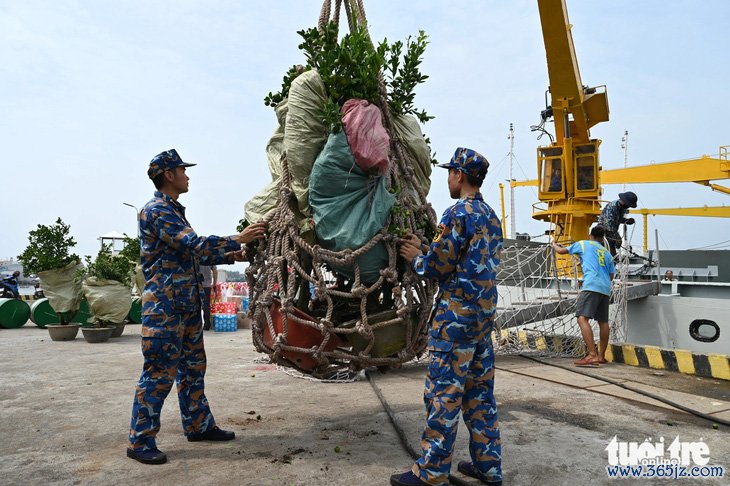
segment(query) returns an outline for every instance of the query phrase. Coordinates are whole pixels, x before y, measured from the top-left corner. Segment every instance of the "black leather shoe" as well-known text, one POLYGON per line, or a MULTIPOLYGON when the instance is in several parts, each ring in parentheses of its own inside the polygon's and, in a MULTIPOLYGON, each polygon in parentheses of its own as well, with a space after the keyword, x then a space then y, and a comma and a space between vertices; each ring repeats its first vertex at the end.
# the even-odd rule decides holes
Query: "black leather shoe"
POLYGON ((482 474, 475 468, 471 462, 462 461, 457 464, 457 470, 461 473, 467 476, 478 479, 484 484, 491 486, 502 486, 502 480, 493 480, 482 474))
POLYGON ((235 433, 231 431, 227 431, 223 430, 216 426, 211 429, 205 432, 199 433, 194 433, 187 436, 187 440, 192 442, 197 441, 229 441, 235 439, 235 433))
POLYGON ((154 465, 166 463, 167 459, 167 455, 156 448, 147 450, 136 450, 127 448, 127 457, 131 458, 140 462, 144 464, 152 464, 154 465))
POLYGON ((390 482, 391 486, 428 486, 427 483, 422 481, 410 471, 406 471, 408 472, 392 475, 390 478, 390 482))

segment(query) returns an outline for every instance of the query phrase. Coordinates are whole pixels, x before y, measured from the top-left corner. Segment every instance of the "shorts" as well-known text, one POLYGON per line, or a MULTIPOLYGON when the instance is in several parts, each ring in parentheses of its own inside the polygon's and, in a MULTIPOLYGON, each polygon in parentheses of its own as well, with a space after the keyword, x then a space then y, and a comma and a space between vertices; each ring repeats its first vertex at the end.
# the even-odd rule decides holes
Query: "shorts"
POLYGON ((597 320, 599 322, 608 322, 609 318, 609 303, 610 297, 607 295, 591 291, 581 291, 577 300, 576 307, 576 317, 583 316, 597 320))

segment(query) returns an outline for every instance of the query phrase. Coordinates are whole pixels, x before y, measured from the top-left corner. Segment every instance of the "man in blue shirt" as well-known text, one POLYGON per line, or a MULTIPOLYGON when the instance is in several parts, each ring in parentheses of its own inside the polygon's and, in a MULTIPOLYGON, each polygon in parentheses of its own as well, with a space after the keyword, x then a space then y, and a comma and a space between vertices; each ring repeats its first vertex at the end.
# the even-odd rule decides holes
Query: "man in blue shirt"
POLYGON ((605 355, 609 337, 609 302, 611 290, 611 282, 615 273, 615 268, 612 256, 602 244, 605 234, 604 228, 600 226, 594 226, 590 233, 590 239, 577 242, 565 248, 554 242, 552 243, 556 253, 576 255, 580 257, 583 279, 583 285, 576 306, 576 314, 583 338, 589 353, 583 358, 574 363, 578 366, 597 366, 606 362, 605 355), (598 321, 600 333, 599 350, 595 348, 594 335, 589 322, 591 318, 598 321))

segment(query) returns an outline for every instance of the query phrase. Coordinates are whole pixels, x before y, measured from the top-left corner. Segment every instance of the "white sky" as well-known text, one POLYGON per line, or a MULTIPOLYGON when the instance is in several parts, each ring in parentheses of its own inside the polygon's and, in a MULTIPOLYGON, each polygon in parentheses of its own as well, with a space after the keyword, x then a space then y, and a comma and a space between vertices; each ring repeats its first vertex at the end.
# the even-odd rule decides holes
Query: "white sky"
MULTIPOLYGON (((184 159, 200 165, 189 170, 191 191, 180 198, 198 234, 231 234, 243 212, 242 205, 270 181, 264 147, 276 124, 273 110, 263 105, 263 96, 277 90, 288 66, 304 61, 296 31, 316 25, 320 1, 138 1, 0 0, 0 175, 5 202, 0 215, 0 259, 17 256, 25 248, 28 232, 38 223, 50 224, 59 216, 71 225, 80 256, 98 251, 97 236, 113 230, 135 235, 135 214, 123 201, 142 207, 154 190, 145 173, 150 159, 158 152, 175 147, 184 159)), ((611 120, 594 128, 591 136, 602 139, 602 167, 623 167, 621 140, 624 130, 629 130, 629 164, 663 162, 717 153, 719 145, 729 145, 730 65, 728 61, 730 2, 723 0, 683 1, 571 0, 568 6, 583 84, 608 86, 611 120)), ((490 159, 492 165, 483 189, 486 200, 499 212, 498 182, 507 178, 508 125, 515 123, 516 178, 535 178, 537 139, 528 126, 538 123, 548 82, 543 42, 535 1, 365 1, 373 39, 401 40, 423 28, 431 37, 422 70, 431 77, 417 92, 416 104, 437 118, 424 126, 440 161, 446 162, 457 145, 476 148, 490 159)), ((653 216, 649 229, 659 228, 661 248, 697 248, 730 239, 730 220, 653 216)), ((630 186, 639 196, 639 208, 730 204, 730 198, 693 184, 630 186)), ((525 187, 517 191, 516 229, 536 236, 547 228, 530 217, 536 191, 525 187)), ((435 170, 430 199, 439 214, 450 204, 444 171, 435 170)), ((605 199, 614 199, 622 186, 605 186, 605 199)), ((637 224, 632 243, 641 246, 641 224, 637 224)))

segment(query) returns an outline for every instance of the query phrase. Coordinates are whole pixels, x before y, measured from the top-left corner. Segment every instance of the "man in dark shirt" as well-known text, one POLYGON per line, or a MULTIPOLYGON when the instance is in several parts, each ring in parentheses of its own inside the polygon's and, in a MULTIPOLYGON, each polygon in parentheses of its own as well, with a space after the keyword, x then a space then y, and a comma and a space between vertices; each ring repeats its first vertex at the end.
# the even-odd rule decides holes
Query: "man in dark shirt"
POLYGON ((617 249, 621 247, 622 240, 618 232, 620 224, 626 224, 631 225, 635 223, 634 219, 625 217, 630 208, 636 208, 638 199, 635 193, 631 192, 619 193, 619 199, 609 203, 603 209, 601 214, 598 219, 597 224, 605 230, 605 235, 610 247, 611 256, 616 256, 617 249))

